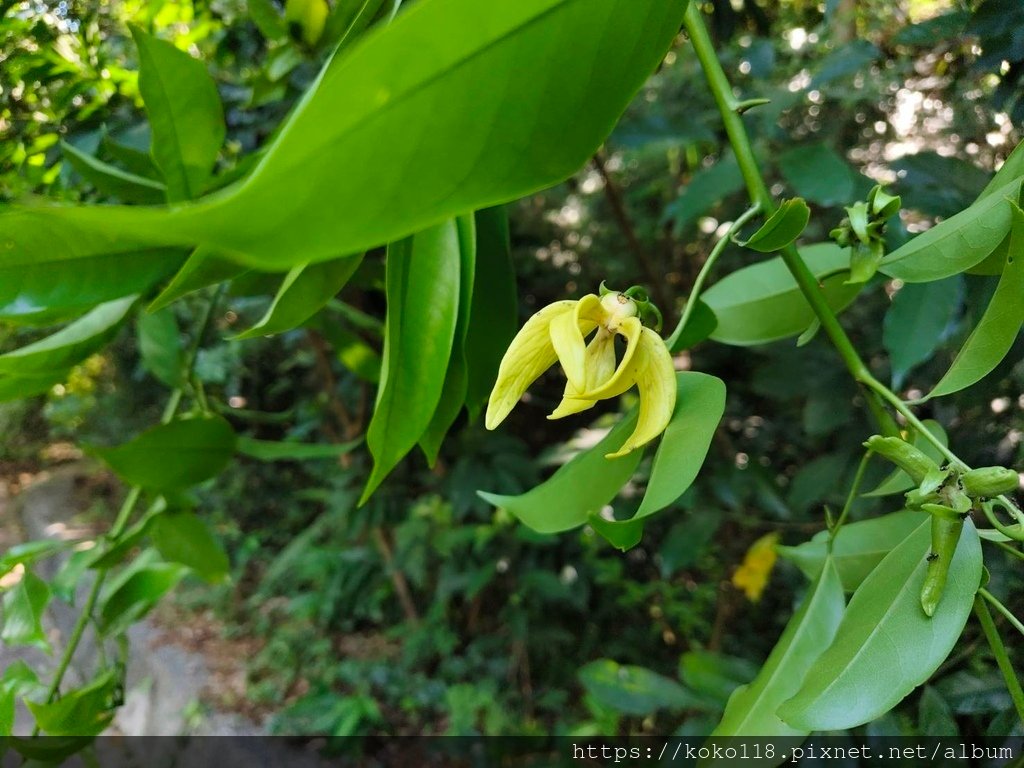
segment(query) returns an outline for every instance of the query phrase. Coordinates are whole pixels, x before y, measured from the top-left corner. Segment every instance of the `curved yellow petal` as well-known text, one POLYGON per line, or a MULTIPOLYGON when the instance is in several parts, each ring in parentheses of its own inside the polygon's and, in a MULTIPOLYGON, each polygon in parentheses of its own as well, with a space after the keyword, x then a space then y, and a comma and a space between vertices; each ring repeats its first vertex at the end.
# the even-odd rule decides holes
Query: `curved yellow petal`
POLYGON ((639 416, 635 430, 618 451, 605 455, 609 459, 622 456, 649 442, 662 433, 669 424, 675 405, 677 388, 674 368, 671 356, 665 343, 655 331, 644 327, 638 347, 647 359, 647 364, 640 373, 637 379, 640 398, 639 416))
POLYGON ((583 391, 586 387, 586 348, 584 337, 599 324, 604 311, 598 296, 589 293, 577 301, 573 313, 561 315, 553 320, 550 326, 550 336, 556 355, 564 370, 569 383, 578 391, 583 391))
POLYGON ((591 386, 579 393, 578 397, 593 400, 608 399, 620 395, 631 388, 648 362, 646 354, 640 343, 643 327, 639 318, 631 317, 622 320, 615 332, 626 339, 626 347, 622 359, 612 375, 598 386, 591 386))
MULTIPOLYGON (((616 368, 615 351, 615 335, 599 327, 597 333, 587 346, 584 364, 587 390, 597 388, 613 376, 616 368)), ((594 399, 581 398, 578 390, 574 388, 571 382, 567 382, 562 400, 558 406, 547 418, 556 419, 586 410, 594 406, 598 402, 594 399)))
POLYGON ((486 429, 495 429, 506 417, 532 382, 556 362, 557 357, 551 341, 550 328, 552 322, 563 316, 571 316, 577 301, 565 300, 548 305, 533 315, 513 339, 500 364, 497 378, 489 399, 485 422, 486 429))

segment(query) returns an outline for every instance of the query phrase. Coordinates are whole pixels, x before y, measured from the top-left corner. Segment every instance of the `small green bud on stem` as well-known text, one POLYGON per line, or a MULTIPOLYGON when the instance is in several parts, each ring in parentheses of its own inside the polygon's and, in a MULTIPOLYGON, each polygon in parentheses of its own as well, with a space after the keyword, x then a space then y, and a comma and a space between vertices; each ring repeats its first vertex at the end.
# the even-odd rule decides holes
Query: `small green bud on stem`
POLYGON ((865 447, 882 456, 896 465, 910 476, 914 483, 920 485, 932 473, 939 469, 937 463, 914 446, 899 438, 874 435, 864 443, 865 447))

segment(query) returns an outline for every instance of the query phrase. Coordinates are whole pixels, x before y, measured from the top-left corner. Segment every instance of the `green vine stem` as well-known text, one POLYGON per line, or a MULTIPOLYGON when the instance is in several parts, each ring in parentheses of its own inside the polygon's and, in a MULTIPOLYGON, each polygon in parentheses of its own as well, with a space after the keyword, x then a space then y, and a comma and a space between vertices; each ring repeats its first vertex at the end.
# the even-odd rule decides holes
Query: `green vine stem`
POLYGON ((1024 636, 1024 626, 1019 619, 1016 618, 1008 608, 985 588, 980 588, 978 594, 989 603, 1019 632, 1024 636))
POLYGON ((991 648, 1011 696, 1019 718, 1024 723, 1024 694, 1005 647, 982 595, 986 591, 982 589, 975 598, 974 611, 981 625, 984 634, 991 648))
MULTIPOLYGON (((86 628, 93 615, 108 569, 99 569, 61 656, 56 672, 47 690, 46 702, 51 703, 58 697, 61 685, 86 628)), ((222 283, 207 303, 184 361, 184 381, 190 380, 201 342, 208 331, 216 305, 220 302, 226 287, 222 283)), ((103 540, 110 546, 115 545, 125 530, 142 493, 141 486, 132 486, 125 498, 113 524, 103 540)), ((177 412, 184 394, 183 387, 178 387, 171 391, 159 423, 166 424, 172 420, 177 412)), ((39 729, 37 725, 33 730, 33 736, 39 735, 39 729)))
POLYGON ((829 548, 830 550, 839 531, 845 522, 848 516, 853 504, 857 497, 867 467, 874 452, 869 449, 861 459, 843 508, 838 519, 830 528, 829 535, 829 548))
POLYGON ((675 346, 682 334, 694 311, 705 282, 719 257, 732 237, 750 220, 760 212, 761 208, 760 203, 755 203, 734 221, 725 235, 715 244, 695 280, 682 315, 676 327, 666 343, 670 350, 675 346))

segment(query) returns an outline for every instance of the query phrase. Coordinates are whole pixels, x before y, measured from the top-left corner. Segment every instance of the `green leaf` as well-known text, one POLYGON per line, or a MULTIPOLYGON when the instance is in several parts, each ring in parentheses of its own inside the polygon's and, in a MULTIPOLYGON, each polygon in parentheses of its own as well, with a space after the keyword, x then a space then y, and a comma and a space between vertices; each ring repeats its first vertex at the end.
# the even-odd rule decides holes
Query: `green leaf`
POLYGON ((0 737, 6 737, 11 735, 14 727, 16 699, 22 696, 28 695, 40 687, 37 674, 21 659, 7 665, 0 677, 0 737))
POLYGON ((894 389, 901 387, 911 369, 930 358, 945 338, 960 306, 963 289, 963 280, 958 274, 949 278, 922 284, 907 284, 896 293, 886 314, 883 324, 883 343, 889 354, 894 389))
POLYGON ((276 41, 286 38, 288 33, 284 19, 272 0, 245 0, 250 17, 261 33, 267 40, 276 41))
POLYGON ((226 420, 218 416, 199 416, 191 418, 182 418, 151 428, 129 442, 112 448, 92 447, 88 450, 110 466, 112 470, 128 483, 161 492, 186 488, 216 476, 225 468, 235 451, 236 439, 234 432, 226 420))
POLYGON ((223 110, 217 88, 202 62, 168 42, 150 35, 133 25, 131 31, 139 53, 139 90, 144 102, 151 129, 153 157, 166 182, 169 202, 188 200, 199 196, 211 174, 226 133, 223 110))
POLYGON ((739 687, 750 682, 757 675, 758 667, 749 660, 706 650, 690 650, 681 655, 679 666, 680 680, 687 690, 697 695, 715 709, 723 708, 731 694, 739 687))
POLYGON ((28 377, 14 376, 0 376, 0 403, 23 399, 46 393, 56 384, 60 383, 66 378, 67 372, 63 371, 59 373, 28 377))
POLYGON ((666 207, 665 217, 674 221, 674 230, 677 235, 681 234, 714 206, 730 195, 744 189, 743 177, 734 155, 730 153, 722 157, 712 166, 698 170, 692 177, 678 198, 666 207))
POLYGON ((742 246, 764 253, 776 252, 796 241, 808 224, 810 217, 810 210, 805 201, 799 198, 795 198, 783 202, 775 212, 742 246))
POLYGON ((67 549, 74 545, 75 541, 45 539, 47 540, 36 540, 14 545, 9 548, 0 559, 0 578, 10 572, 19 564, 30 564, 54 555, 67 549))
POLYGON ((672 504, 689 488, 701 468, 725 408, 726 390, 724 382, 713 376, 696 372, 678 372, 676 407, 653 460, 649 482, 636 516, 640 518, 650 515, 672 504))
POLYGON ((855 193, 855 174, 842 156, 825 143, 815 143, 788 150, 779 157, 779 167, 785 180, 797 194, 806 199, 823 206, 834 206, 849 202, 855 193))
POLYGON ((168 309, 153 313, 143 313, 138 317, 137 324, 138 346, 144 367, 156 378, 167 386, 174 388, 182 385, 184 360, 180 334, 174 312, 168 309))
POLYGON ((471 305, 474 288, 476 253, 476 241, 475 220, 473 216, 461 216, 456 221, 459 243, 460 270, 457 315, 451 353, 439 403, 429 424, 418 441, 431 468, 435 465, 442 441, 463 407, 466 397, 468 385, 468 367, 465 345, 470 321, 471 305))
MULTIPOLYGON (((876 518, 845 524, 836 536, 832 550, 832 562, 841 580, 843 588, 848 592, 854 592, 897 543, 902 541, 915 530, 927 517, 927 513, 910 510, 903 510, 876 518)), ((794 547, 777 547, 779 554, 797 565, 809 579, 814 580, 818 578, 828 557, 828 531, 821 531, 810 540, 794 547)))
POLYGON ((199 289, 247 274, 248 270, 234 262, 219 257, 208 249, 200 247, 193 251, 170 282, 148 307, 147 311, 156 312, 182 297, 199 289))
POLYGON ((499 366, 505 350, 517 331, 518 307, 515 270, 512 262, 507 214, 504 207, 498 207, 476 211, 477 255, 469 325, 466 333, 465 350, 467 365, 467 383, 466 404, 471 418, 475 420, 487 399, 496 379, 499 366))
POLYGON ((147 550, 106 584, 99 599, 99 630, 106 636, 113 636, 127 630, 129 626, 144 617, 166 593, 173 589, 188 570, 182 565, 158 561, 155 550, 147 550))
POLYGON ((333 7, 327 19, 324 30, 323 41, 328 45, 336 45, 343 47, 350 44, 362 34, 378 15, 388 0, 342 0, 333 7))
POLYGON ((968 208, 936 225, 885 257, 879 270, 888 275, 911 283, 932 281, 960 273, 982 262, 1000 243, 1010 230, 1013 219, 1012 208, 1008 200, 1019 200, 1022 181, 1018 178, 995 192, 984 196, 968 208))
MULTIPOLYGON (((567 178, 589 160, 648 76, 656 69, 678 32, 687 3, 677 0, 445 0, 414 4, 391 24, 377 27, 328 66, 279 132, 258 166, 239 183, 196 204, 159 208, 112 206, 15 208, 0 215, 0 263, 60 252, 64 258, 92 257, 118 248, 205 245, 271 272, 392 242, 467 211, 513 200, 567 178)), ((174 172, 168 139, 181 94, 197 91, 187 102, 188 137, 203 137, 201 151, 185 157, 189 180, 207 170, 223 125, 213 125, 213 93, 200 63, 191 60, 186 74, 183 53, 138 35, 149 56, 166 56, 170 70, 142 63, 175 88, 172 108, 162 108, 143 88, 162 170, 174 172)), ((181 192, 180 168, 167 187, 181 192)))
POLYGON ((918 733, 926 734, 930 737, 960 737, 960 732, 953 713, 951 707, 937 690, 930 686, 924 686, 918 709, 918 733))
MULTIPOLYGON (((733 272, 707 290, 702 297, 715 314, 718 324, 710 338, 720 342, 740 346, 758 345, 798 335, 807 329, 815 318, 814 312, 804 298, 791 274, 779 256, 733 272)), ((849 262, 849 251, 828 242, 801 247, 800 252, 808 266, 821 283, 824 296, 833 310, 838 312, 850 304, 862 286, 845 284, 849 262)))
POLYGON ((696 306, 679 336, 672 345, 670 351, 674 353, 691 348, 700 342, 710 337, 717 327, 717 319, 713 311, 702 299, 698 297, 696 306))
POLYGON ((1024 324, 1024 234, 1024 211, 1012 204, 1013 220, 1009 250, 1006 259, 1006 264, 994 295, 981 319, 966 341, 947 372, 929 394, 927 398, 942 396, 965 389, 984 378, 1005 358, 1024 324))
POLYGON ((75 170, 101 193, 115 197, 122 202, 144 204, 156 204, 164 202, 166 198, 166 188, 163 184, 144 177, 134 175, 102 161, 79 150, 69 143, 61 142, 61 148, 64 155, 75 170))
POLYGON ((87 686, 66 692, 56 701, 45 703, 26 700, 26 704, 41 731, 50 736, 94 736, 102 732, 113 718, 113 697, 119 681, 114 670, 109 668, 87 686))
POLYGON ((695 705, 695 698, 675 681, 642 667, 621 665, 609 659, 600 659, 584 666, 577 673, 580 681, 586 691, 601 705, 615 711, 634 716, 647 716, 663 709, 683 709, 695 705))
POLYGON ((949 572, 945 593, 935 615, 929 619, 920 608, 920 596, 930 544, 930 520, 925 520, 905 540, 898 544, 868 576, 853 596, 831 646, 816 660, 799 692, 779 709, 779 716, 790 726, 808 731, 847 729, 866 723, 889 711, 916 687, 926 681, 950 653, 960 635, 970 613, 981 576, 982 558, 979 538, 971 520, 967 520, 949 572))
MULTIPOLYGON (((873 490, 862 494, 864 496, 871 497, 891 495, 904 492, 918 485, 902 470, 897 469, 893 472, 873 490)), ((939 464, 945 463, 945 457, 932 442, 919 432, 914 432, 909 441, 916 447, 939 464)), ((923 423, 930 433, 938 439, 944 446, 948 446, 948 436, 942 425, 933 420, 924 420, 923 423)))
POLYGON ((478 495, 493 506, 505 509, 530 528, 541 533, 556 533, 572 529, 586 523, 592 513, 598 513, 612 500, 634 473, 644 452, 638 450, 616 459, 606 459, 605 454, 617 450, 632 432, 636 423, 635 409, 618 422, 596 445, 579 453, 544 482, 522 495, 510 496, 477 491, 478 495))
POLYGON ((1007 185, 1024 177, 1024 140, 1015 147, 1015 148, 979 195, 978 201, 990 196, 999 192, 1007 185))
POLYGON ((302 265, 293 268, 285 277, 271 305, 263 317, 252 328, 233 337, 237 340, 279 334, 297 327, 310 318, 341 290, 361 263, 362 254, 329 261, 302 265))
POLYGON ((50 645, 42 624, 43 614, 51 598, 51 591, 46 582, 36 576, 29 570, 25 570, 20 580, 5 591, 2 602, 3 612, 3 626, 0 632, 0 641, 7 645, 29 645, 50 652, 50 645))
POLYGON ((115 337, 135 302, 137 297, 131 296, 101 305, 61 330, 39 341, 0 356, 0 372, 21 377, 43 377, 49 374, 61 374, 101 349, 115 337))
POLYGON ((749 684, 736 689, 729 699, 722 719, 712 733, 712 737, 744 736, 781 737, 806 735, 808 731, 793 728, 782 721, 776 713, 780 704, 794 695, 803 684, 814 660, 832 643, 844 612, 845 600, 839 575, 830 560, 826 559, 818 576, 755 679, 749 684))
POLYGON ((417 442, 427 428, 440 400, 455 333, 460 282, 460 246, 457 225, 453 219, 389 246, 387 258, 387 321, 384 349, 384 360, 374 413, 367 431, 367 443, 374 460, 374 466, 360 501, 364 503, 384 478, 417 442))
POLYGON ((226 552, 203 520, 192 512, 168 512, 155 517, 149 529, 150 539, 163 558, 169 562, 185 565, 206 581, 212 583, 220 582, 227 578, 230 566, 226 552))
POLYGON ((286 461, 303 461, 321 459, 333 459, 348 453, 363 442, 362 438, 343 443, 333 444, 302 443, 290 441, 268 441, 239 436, 237 443, 237 452, 263 462, 286 461))

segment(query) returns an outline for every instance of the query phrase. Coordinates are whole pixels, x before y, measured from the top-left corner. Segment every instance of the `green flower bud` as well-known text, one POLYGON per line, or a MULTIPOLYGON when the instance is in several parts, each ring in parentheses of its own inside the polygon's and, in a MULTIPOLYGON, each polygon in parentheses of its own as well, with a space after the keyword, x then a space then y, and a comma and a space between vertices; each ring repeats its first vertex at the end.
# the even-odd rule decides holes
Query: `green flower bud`
POLYGON ((871 450, 887 459, 896 465, 910 476, 914 483, 919 484, 923 483, 928 476, 939 468, 935 461, 914 446, 899 438, 874 435, 864 445, 871 450))
POLYGON ((942 597, 952 559, 958 544, 964 523, 962 519, 949 508, 928 504, 925 509, 932 513, 931 528, 931 550, 928 556, 927 570, 920 595, 920 602, 926 615, 933 616, 942 597))
POLYGON ((988 498, 1012 492, 1018 488, 1019 478, 1016 472, 1004 467, 984 467, 971 470, 962 475, 962 485, 965 493, 972 498, 988 498))

